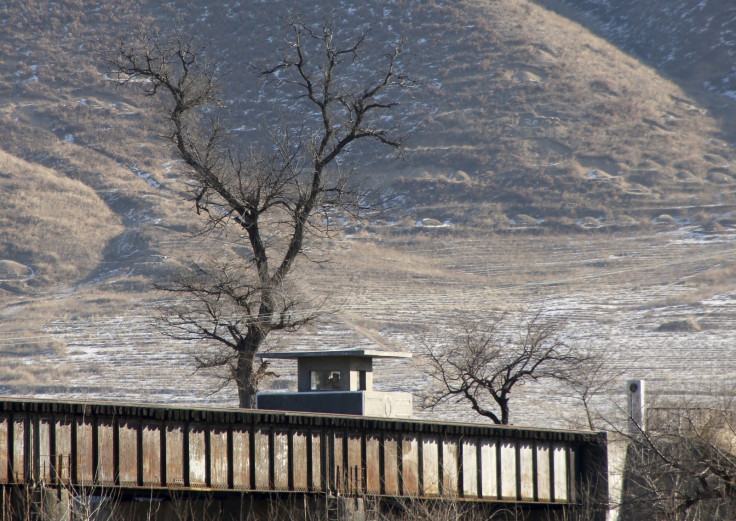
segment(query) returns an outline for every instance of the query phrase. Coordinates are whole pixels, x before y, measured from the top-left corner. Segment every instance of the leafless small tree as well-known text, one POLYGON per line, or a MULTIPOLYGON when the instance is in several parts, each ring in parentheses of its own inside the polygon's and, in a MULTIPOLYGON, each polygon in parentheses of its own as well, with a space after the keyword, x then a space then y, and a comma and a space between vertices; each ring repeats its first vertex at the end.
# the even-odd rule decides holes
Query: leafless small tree
POLYGON ((293 332, 316 318, 315 303, 304 305, 289 284, 289 276, 312 237, 328 233, 328 215, 335 212, 361 213, 365 208, 360 193, 350 182, 339 162, 360 142, 372 141, 398 151, 403 145, 390 115, 401 95, 412 83, 400 69, 401 44, 389 48, 381 61, 370 54, 366 31, 359 32, 344 44, 330 21, 315 26, 293 17, 285 19, 284 53, 274 64, 260 68, 260 75, 281 100, 293 106, 286 121, 269 129, 270 145, 262 151, 243 144, 223 123, 228 118, 222 98, 222 65, 207 62, 205 53, 180 34, 168 40, 151 33, 131 43, 121 43, 110 70, 121 82, 140 87, 146 96, 158 96, 164 102, 166 134, 192 182, 190 194, 194 209, 203 220, 205 230, 234 229, 244 252, 238 259, 221 259, 212 265, 196 265, 162 288, 179 294, 185 303, 165 313, 171 337, 188 340, 206 340, 225 348, 212 356, 205 355, 197 359, 199 368, 228 367, 228 378, 237 383, 240 407, 254 408, 259 380, 267 373, 265 366, 255 367, 255 355, 272 332, 293 332))
POLYGON ((473 410, 499 424, 508 424, 510 419, 510 396, 513 388, 534 381, 553 379, 566 381, 590 358, 565 343, 559 337, 557 324, 544 320, 539 314, 522 319, 518 328, 510 331, 507 327, 508 315, 501 315, 491 319, 486 323, 465 324, 462 331, 448 346, 434 347, 424 342, 425 354, 428 364, 428 374, 438 385, 439 390, 428 398, 430 407, 454 398, 468 401, 473 410))
POLYGON ((568 388, 583 410, 584 418, 583 422, 571 420, 572 427, 594 430, 601 430, 607 427, 611 419, 606 417, 611 404, 615 400, 612 395, 613 388, 618 387, 625 374, 625 369, 616 359, 617 353, 612 349, 594 352, 586 348, 585 353, 574 367, 574 371, 568 371, 564 379, 566 388, 568 388))
POLYGON ((733 395, 710 400, 706 403, 681 403, 652 408, 646 431, 625 434, 629 442, 621 510, 621 520, 631 521, 645 518, 660 521, 703 521, 736 519, 736 410, 733 395))

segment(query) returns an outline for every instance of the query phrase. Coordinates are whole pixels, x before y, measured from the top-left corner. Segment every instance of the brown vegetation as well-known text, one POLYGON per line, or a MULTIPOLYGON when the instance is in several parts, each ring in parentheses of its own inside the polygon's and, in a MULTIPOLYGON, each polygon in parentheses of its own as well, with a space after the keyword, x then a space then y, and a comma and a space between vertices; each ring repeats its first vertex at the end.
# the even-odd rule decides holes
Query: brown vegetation
MULTIPOLYGON (((424 80, 413 101, 402 108, 415 127, 406 161, 398 168, 373 152, 360 156, 358 176, 369 186, 390 190, 386 211, 365 223, 347 222, 348 241, 336 235, 314 259, 333 263, 304 266, 299 284, 335 297, 341 308, 321 331, 305 330, 292 347, 346 346, 369 342, 402 349, 411 330, 450 323, 458 317, 534 305, 541 300, 555 305, 581 336, 630 349, 652 346, 668 335, 654 331, 658 324, 694 315, 704 328, 670 340, 696 345, 705 358, 719 339, 686 336, 729 331, 734 309, 707 302, 732 290, 733 191, 722 175, 734 176, 732 137, 692 88, 686 92, 602 39, 529 1, 361 3, 347 20, 391 20, 392 30, 404 37, 424 80), (653 222, 660 215, 670 215, 669 226, 653 222), (369 336, 354 331, 357 323, 369 336)), ((181 353, 148 327, 158 296, 150 292, 151 281, 198 256, 186 243, 197 228, 180 202, 188 181, 155 133, 155 110, 125 90, 111 89, 101 59, 118 36, 132 34, 140 22, 177 18, 213 42, 234 65, 229 77, 242 88, 244 100, 234 100, 232 112, 248 112, 247 122, 257 126, 264 117, 249 79, 248 61, 264 55, 269 33, 278 22, 272 3, 254 3, 248 10, 206 3, 96 3, 11 0, 0 6, 0 18, 13 28, 1 36, 0 82, 5 92, 0 108, 0 139, 5 170, 0 169, 0 191, 28 195, 34 205, 3 213, 0 252, 2 332, 11 348, 2 350, 2 363, 20 375, 30 370, 14 339, 52 333, 70 351, 46 360, 70 368, 72 393, 95 381, 96 392, 141 395, 140 381, 154 378, 192 400, 183 389, 200 388, 207 382, 170 369, 155 354, 181 353), (111 382, 123 364, 129 381, 111 382), (88 363, 104 369, 98 379, 88 363)), ((234 245, 231 235, 202 241, 210 251, 227 254, 234 245)), ((716 115, 731 113, 732 103, 723 98, 716 115)), ((27 380, 35 384, 44 372, 35 366, 27 380)), ((29 392, 15 377, 9 391, 29 392)), ((641 371, 663 370, 660 363, 649 361, 641 371)), ((24 344, 23 353, 44 352, 24 344)), ((665 358, 674 364, 683 353, 665 358)))

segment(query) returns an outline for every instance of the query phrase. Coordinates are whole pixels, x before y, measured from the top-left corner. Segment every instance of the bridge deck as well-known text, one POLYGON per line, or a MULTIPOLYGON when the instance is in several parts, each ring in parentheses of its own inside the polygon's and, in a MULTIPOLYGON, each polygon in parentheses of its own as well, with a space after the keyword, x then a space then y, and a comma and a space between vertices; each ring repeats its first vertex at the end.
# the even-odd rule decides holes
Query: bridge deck
POLYGON ((605 434, 597 433, 404 420, 392 420, 253 410, 165 407, 127 404, 63 402, 7 399, 0 401, 0 485, 35 484, 134 488, 271 492, 296 492, 434 498, 550 504, 575 504, 578 487, 595 473, 597 479, 605 475, 605 434))

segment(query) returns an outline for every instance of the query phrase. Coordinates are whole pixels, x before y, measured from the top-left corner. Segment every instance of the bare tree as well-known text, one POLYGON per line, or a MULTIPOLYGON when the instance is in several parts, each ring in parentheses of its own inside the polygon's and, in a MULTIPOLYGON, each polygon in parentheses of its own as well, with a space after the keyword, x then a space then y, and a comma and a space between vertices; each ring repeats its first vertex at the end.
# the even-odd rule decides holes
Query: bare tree
POLYGON ((664 521, 683 521, 730 520, 736 518, 736 410, 732 395, 702 403, 680 403, 651 408, 646 428, 634 433, 622 433, 628 440, 627 459, 620 519, 627 521, 645 518, 664 521))
POLYGON ((546 379, 569 380, 569 376, 585 363, 588 358, 563 342, 558 335, 558 326, 554 323, 545 321, 537 314, 521 321, 518 328, 510 332, 506 326, 508 315, 502 315, 492 319, 486 324, 465 324, 462 332, 447 346, 433 347, 424 341, 429 376, 438 384, 439 390, 429 397, 429 405, 434 406, 449 399, 467 400, 476 412, 491 419, 495 424, 508 424, 510 419, 510 395, 514 387, 533 381, 546 379))
POLYGON ((285 19, 285 53, 273 64, 259 70, 268 87, 275 89, 280 99, 293 105, 292 119, 270 129, 271 144, 265 152, 241 145, 222 123, 227 117, 221 95, 221 65, 206 62, 205 54, 180 34, 170 40, 149 34, 131 44, 121 43, 111 68, 121 82, 139 86, 147 96, 160 96, 165 106, 166 135, 193 182, 190 195, 197 213, 203 218, 205 231, 233 227, 246 252, 238 260, 222 259, 213 266, 196 266, 163 288, 180 294, 188 302, 166 314, 175 338, 209 340, 223 348, 213 356, 199 357, 198 367, 229 367, 228 377, 238 385, 240 407, 254 408, 258 382, 266 373, 265 366, 254 367, 255 356, 271 332, 291 332, 314 320, 317 314, 305 310, 287 280, 312 236, 327 233, 326 214, 337 211, 361 213, 360 194, 343 174, 338 162, 359 142, 373 141, 399 151, 402 145, 389 116, 402 92, 413 84, 400 70, 401 44, 391 47, 381 61, 367 54, 367 32, 361 32, 342 45, 331 22, 313 26, 296 17, 285 19))
MULTIPOLYGON (((598 351, 594 355, 591 350, 587 350, 574 367, 574 371, 567 371, 564 379, 565 385, 583 409, 584 417, 584 422, 576 421, 571 421, 573 427, 579 427, 597 431, 605 428, 611 420, 606 418, 605 408, 610 406, 613 399, 611 395, 612 391, 624 377, 625 371, 621 363, 616 360, 618 353, 613 350, 598 351)), ((635 364, 635 360, 628 363, 635 364)))

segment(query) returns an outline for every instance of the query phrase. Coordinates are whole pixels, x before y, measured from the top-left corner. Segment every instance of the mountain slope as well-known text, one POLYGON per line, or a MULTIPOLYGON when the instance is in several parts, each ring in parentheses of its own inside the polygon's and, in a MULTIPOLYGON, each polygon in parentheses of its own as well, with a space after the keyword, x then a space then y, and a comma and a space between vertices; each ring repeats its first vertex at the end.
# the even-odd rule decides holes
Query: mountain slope
POLYGON ((605 1, 595 0, 539 0, 540 4, 562 10, 565 14, 573 16, 626 51, 694 88, 703 87, 736 99, 736 8, 733 3, 716 0, 656 0, 645 2, 630 0, 605 1))
MULTIPOLYGON (((417 349, 416 331, 449 331, 454 320, 480 319, 495 311, 543 308, 552 319, 571 323, 570 338, 604 349, 615 344, 618 368, 664 380, 683 381, 689 370, 720 360, 724 382, 736 364, 730 357, 730 324, 736 313, 729 286, 733 276, 734 138, 722 124, 732 105, 714 115, 692 94, 585 28, 530 1, 341 0, 303 14, 317 20, 336 7, 335 18, 350 33, 355 23, 374 26, 372 43, 379 49, 405 35, 408 70, 421 81, 412 98, 401 100, 398 124, 410 132, 404 162, 368 150, 353 154, 360 179, 388 201, 386 214, 364 223, 347 222, 345 228, 310 251, 311 259, 331 263, 303 263, 295 278, 306 293, 327 301, 330 314, 317 328, 278 341, 292 348, 366 346, 417 349), (672 337, 654 330, 660 323, 684 315, 696 315, 704 326, 698 335, 672 337), (649 346, 643 366, 632 363, 640 346, 649 346)), ((0 81, 5 95, 0 101, 0 189, 6 194, 34 191, 53 195, 53 204, 2 212, 6 240, 0 243, 0 276, 10 281, 0 288, 0 365, 0 392, 164 400, 220 401, 202 391, 213 382, 202 375, 190 376, 190 348, 163 338, 154 326, 157 308, 168 303, 150 284, 177 264, 217 251, 224 255, 237 253, 237 237, 192 238, 198 224, 185 194, 187 181, 159 133, 154 102, 107 80, 103 55, 153 21, 164 29, 175 21, 206 44, 209 56, 223 59, 230 73, 226 93, 234 130, 246 142, 259 140, 259 130, 289 110, 290 100, 276 100, 253 75, 249 63, 269 61, 280 44, 278 26, 288 3, 273 1, 212 4, 203 0, 129 3, 34 0, 10 0, 0 5, 0 81), (31 220, 53 236, 35 236, 31 220)), ((406 383, 421 389, 424 384, 418 369, 389 368, 384 388, 406 383)))
MULTIPOLYGON (((402 100, 400 125, 411 132, 406 163, 375 155, 371 149, 354 157, 366 183, 387 187, 406 202, 390 219, 410 226, 419 219, 450 221, 465 228, 513 229, 529 217, 546 227, 564 229, 645 226, 664 211, 682 219, 694 216, 709 221, 696 208, 720 203, 715 216, 727 213, 734 202, 732 148, 722 139, 719 124, 682 91, 603 40, 583 32, 571 22, 530 2, 408 2, 341 3, 335 13, 339 23, 349 25, 354 18, 374 26, 373 46, 406 37, 407 69, 421 81, 413 99, 402 100)), ((130 230, 145 228, 155 237, 159 231, 150 223, 166 221, 168 228, 191 229, 180 221, 188 203, 181 203, 182 186, 164 142, 157 138, 151 103, 129 90, 115 88, 105 77, 104 55, 114 49, 117 38, 132 38, 139 24, 159 23, 165 28, 174 19, 207 43, 208 51, 231 68, 225 94, 232 108, 233 128, 263 128, 289 105, 269 103, 246 61, 266 60, 276 52, 282 3, 262 3, 238 7, 194 2, 170 3, 163 7, 154 2, 121 7, 104 0, 91 10, 79 3, 9 1, 0 11, 5 30, 0 77, 9 93, 2 108, 1 144, 7 152, 76 180, 95 190, 130 230)), ((160 249, 141 243, 135 248, 144 256, 168 254, 160 249)), ((318 20, 330 10, 317 8, 306 15, 318 20)), ((245 132, 243 140, 262 139, 255 132, 245 132)), ((0 257, 23 263, 6 249, 0 257)))

